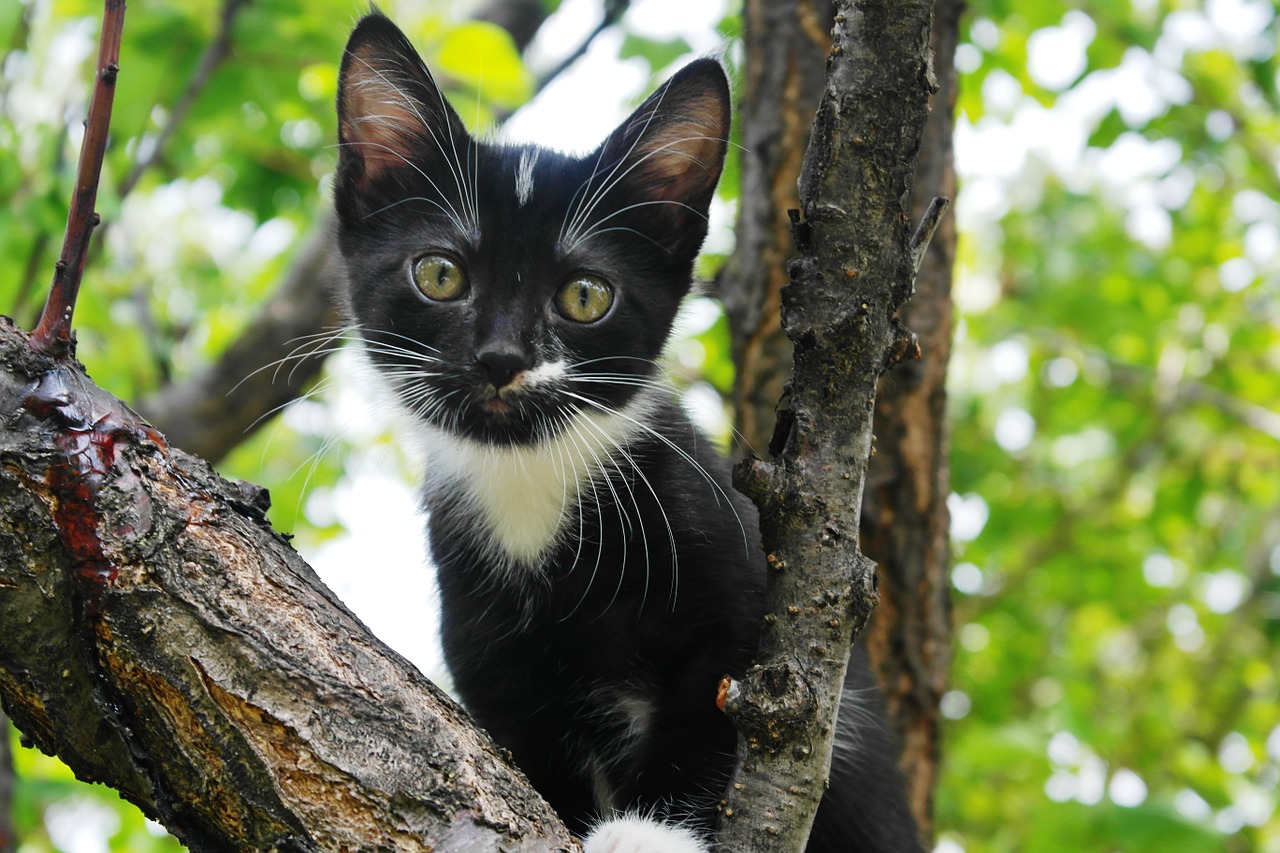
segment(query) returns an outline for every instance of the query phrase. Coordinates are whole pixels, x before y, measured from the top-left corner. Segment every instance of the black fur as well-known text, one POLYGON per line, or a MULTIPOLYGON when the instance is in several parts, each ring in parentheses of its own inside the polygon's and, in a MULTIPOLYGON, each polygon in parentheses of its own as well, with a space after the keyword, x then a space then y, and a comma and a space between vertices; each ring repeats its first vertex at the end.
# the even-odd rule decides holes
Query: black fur
MULTIPOLYGON (((754 507, 731 488, 728 467, 656 380, 656 362, 690 282, 728 134, 729 91, 719 64, 703 59, 684 68, 592 153, 579 158, 536 148, 479 143, 467 134, 406 39, 387 19, 374 13, 360 22, 344 55, 339 87, 340 158, 336 186, 340 244, 350 271, 349 307, 370 356, 436 446, 424 493, 432 555, 440 574, 445 654, 463 702, 577 832, 613 809, 637 808, 710 828, 733 763, 736 735, 713 701, 722 675, 742 675, 757 647, 765 572, 754 507), (547 493, 565 504, 554 534, 531 553, 516 553, 496 537, 492 506, 505 505, 504 486, 536 494, 538 477, 575 463, 588 473, 547 493), (593 322, 576 322, 555 307, 559 288, 583 274, 607 283, 614 299, 607 312, 593 322), (467 289, 455 299, 429 300, 412 282, 413 261, 425 255, 445 258, 464 273, 467 289), (471 452, 476 466, 508 466, 483 489, 467 471, 471 452)), ((819 815, 809 851, 907 851, 919 849, 880 717, 864 660, 853 663, 831 787, 819 815)))

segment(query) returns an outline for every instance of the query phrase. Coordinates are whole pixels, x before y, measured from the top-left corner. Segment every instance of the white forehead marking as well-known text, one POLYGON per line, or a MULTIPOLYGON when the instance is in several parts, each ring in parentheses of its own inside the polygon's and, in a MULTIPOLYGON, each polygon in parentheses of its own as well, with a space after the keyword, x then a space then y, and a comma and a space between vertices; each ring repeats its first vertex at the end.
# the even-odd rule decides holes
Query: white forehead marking
POLYGON ((533 190, 533 168, 539 156, 539 149, 527 149, 522 152, 515 172, 516 194, 520 206, 524 206, 528 202, 533 190))

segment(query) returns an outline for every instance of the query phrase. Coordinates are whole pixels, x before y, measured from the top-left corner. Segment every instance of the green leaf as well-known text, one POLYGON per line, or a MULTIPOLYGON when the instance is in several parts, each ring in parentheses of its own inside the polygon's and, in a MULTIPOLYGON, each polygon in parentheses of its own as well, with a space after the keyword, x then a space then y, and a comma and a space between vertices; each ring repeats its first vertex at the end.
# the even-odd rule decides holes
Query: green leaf
MULTIPOLYGON (((469 89, 485 101, 505 109, 513 109, 524 104, 533 92, 533 81, 521 58, 509 33, 493 23, 473 21, 461 24, 447 31, 436 49, 430 66, 469 89)), ((461 104, 459 109, 466 110, 467 104, 461 104)))
POLYGON ((651 71, 657 71, 670 65, 678 59, 690 53, 692 49, 687 40, 680 38, 660 40, 628 33, 624 39, 619 55, 620 59, 639 58, 643 59, 649 64, 651 71))

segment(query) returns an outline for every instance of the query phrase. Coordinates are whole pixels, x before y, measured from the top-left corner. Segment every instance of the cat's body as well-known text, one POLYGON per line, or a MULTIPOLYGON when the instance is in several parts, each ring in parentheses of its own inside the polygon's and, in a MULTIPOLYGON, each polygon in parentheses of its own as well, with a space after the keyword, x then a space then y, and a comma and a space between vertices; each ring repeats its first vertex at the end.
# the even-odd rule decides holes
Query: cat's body
MULTIPOLYGON (((732 766, 736 735, 714 701, 718 680, 728 672, 742 673, 755 649, 762 591, 757 548, 746 544, 744 530, 755 530, 750 505, 726 488, 726 470, 707 441, 695 435, 671 400, 654 395, 648 415, 671 425, 660 440, 642 431, 621 440, 632 460, 595 472, 561 522, 561 530, 538 563, 540 578, 512 578, 525 567, 507 569, 495 580, 492 564, 512 555, 489 555, 495 538, 485 512, 458 512, 458 507, 477 506, 472 493, 492 486, 481 477, 446 478, 427 487, 432 556, 440 567, 445 652, 458 689, 470 711, 513 755, 534 784, 581 832, 585 818, 638 805, 687 818, 713 807, 723 792, 703 789, 709 779, 724 779, 732 766), (721 575, 701 570, 714 563, 742 584, 726 596, 721 575), (662 508, 655 495, 687 494, 693 500, 662 508), (692 455, 712 479, 699 476, 681 453, 692 455), (735 510, 744 518, 743 528, 723 520, 735 510)), ((511 511, 533 512, 561 502, 560 454, 576 452, 574 441, 560 449, 522 449, 491 465, 500 470, 511 511)), ((617 453, 606 441, 584 428, 577 442, 589 465, 617 453)))
MULTIPOLYGON (((714 702, 720 677, 743 674, 758 644, 765 573, 754 507, 732 489, 727 466, 661 383, 656 363, 690 281, 728 134, 728 88, 719 66, 704 59, 682 70, 588 157, 573 157, 533 147, 481 144, 468 136, 406 40, 388 20, 372 14, 357 27, 344 57, 339 94, 341 156, 336 187, 340 243, 350 271, 349 305, 370 359, 414 418, 430 455, 424 495, 432 556, 440 574, 445 655, 464 703, 576 832, 589 832, 588 851, 702 851, 734 761, 735 733, 714 702)), ((868 710, 865 662, 853 669, 831 778, 842 783, 824 799, 809 851, 915 851, 914 829, 900 794, 890 746, 868 710)))

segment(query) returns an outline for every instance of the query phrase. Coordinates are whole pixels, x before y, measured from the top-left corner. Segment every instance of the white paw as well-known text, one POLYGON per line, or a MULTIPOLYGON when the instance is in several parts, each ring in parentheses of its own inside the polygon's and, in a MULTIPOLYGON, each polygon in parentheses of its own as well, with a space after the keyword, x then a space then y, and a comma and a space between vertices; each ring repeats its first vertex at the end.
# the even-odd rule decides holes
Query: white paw
POLYGON ((708 853, 709 848, 698 833, 690 829, 672 824, 663 823, 653 819, 634 816, 621 816, 604 821, 596 826, 584 841, 584 853, 708 853))

